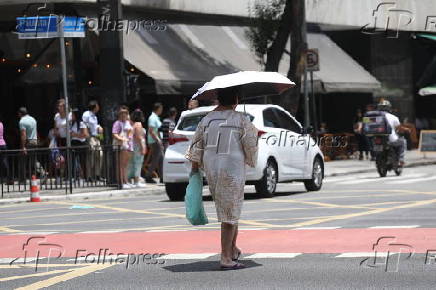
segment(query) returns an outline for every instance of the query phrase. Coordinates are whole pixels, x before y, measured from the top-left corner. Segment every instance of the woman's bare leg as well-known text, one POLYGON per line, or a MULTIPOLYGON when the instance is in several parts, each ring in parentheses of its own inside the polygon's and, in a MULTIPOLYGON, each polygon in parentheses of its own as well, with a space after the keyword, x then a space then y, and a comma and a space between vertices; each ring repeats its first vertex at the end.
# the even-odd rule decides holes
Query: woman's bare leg
POLYGON ((228 223, 221 223, 221 246, 222 250, 221 257, 221 264, 224 265, 231 265, 233 264, 232 260, 233 252, 233 241, 235 233, 235 230, 236 226, 228 223))
POLYGON ((238 233, 238 224, 235 224, 234 227, 235 227, 234 232, 234 234, 232 242, 232 259, 236 259, 240 250, 236 245, 238 233))

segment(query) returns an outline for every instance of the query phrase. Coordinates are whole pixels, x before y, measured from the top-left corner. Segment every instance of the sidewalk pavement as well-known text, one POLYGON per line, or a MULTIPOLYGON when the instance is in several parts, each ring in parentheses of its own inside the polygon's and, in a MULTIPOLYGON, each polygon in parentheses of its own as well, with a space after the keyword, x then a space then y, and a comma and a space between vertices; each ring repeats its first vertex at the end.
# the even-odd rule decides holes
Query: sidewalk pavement
MULTIPOLYGON (((57 201, 61 200, 80 201, 91 199, 105 199, 113 197, 121 198, 120 197, 151 195, 149 194, 160 195, 165 194, 165 188, 163 184, 147 184, 147 187, 136 189, 118 190, 107 188, 90 188, 88 193, 85 188, 79 193, 75 193, 66 195, 65 193, 56 193, 48 191, 41 193, 41 201, 57 201)), ((342 176, 359 173, 376 172, 375 162, 367 160, 339 160, 337 161, 330 161, 325 163, 325 177, 342 176)), ((406 151, 406 158, 405 156, 406 167, 412 167, 430 165, 436 165, 436 154, 428 154, 424 158, 424 155, 416 150, 411 151, 406 151)), ((0 198, 0 206, 5 204, 29 202, 30 193, 21 193, 25 197, 0 198)))
MULTIPOLYGON (((330 161, 325 163, 325 177, 338 176, 354 174, 359 173, 376 172, 376 167, 374 161, 364 160, 361 161, 354 159, 350 160, 342 160, 330 161)), ((410 151, 405 151, 405 167, 412 167, 429 165, 436 164, 436 153, 432 154, 427 153, 426 156, 417 150, 410 151)))

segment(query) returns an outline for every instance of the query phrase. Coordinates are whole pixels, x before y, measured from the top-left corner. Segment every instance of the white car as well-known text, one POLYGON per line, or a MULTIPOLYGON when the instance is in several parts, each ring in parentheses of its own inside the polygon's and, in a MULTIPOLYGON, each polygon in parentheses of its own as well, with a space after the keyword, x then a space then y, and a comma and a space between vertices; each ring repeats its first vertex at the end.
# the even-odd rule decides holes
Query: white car
MULTIPOLYGON (((236 111, 245 112, 259 132, 257 167, 253 168, 246 166, 246 184, 255 184, 256 192, 270 198, 274 193, 278 182, 302 181, 308 191, 315 191, 320 190, 324 176, 324 157, 316 142, 308 133, 304 131, 300 123, 289 113, 281 107, 276 105, 237 105, 236 111)), ((191 168, 190 162, 184 157, 198 124, 202 118, 215 108, 215 106, 206 106, 183 112, 169 141, 169 146, 166 151, 163 164, 163 180, 170 200, 183 200, 191 168)))

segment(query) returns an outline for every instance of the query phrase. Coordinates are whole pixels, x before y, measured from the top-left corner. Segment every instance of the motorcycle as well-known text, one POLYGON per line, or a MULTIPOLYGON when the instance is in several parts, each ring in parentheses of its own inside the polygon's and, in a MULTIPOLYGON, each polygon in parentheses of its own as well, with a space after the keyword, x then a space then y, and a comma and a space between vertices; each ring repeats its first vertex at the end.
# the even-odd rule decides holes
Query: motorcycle
POLYGON ((376 136, 378 135, 372 137, 372 141, 373 149, 376 159, 376 164, 377 170, 381 178, 387 176, 387 172, 393 170, 397 176, 401 175, 403 168, 400 164, 399 159, 399 153, 396 147, 389 144, 389 136, 384 135, 376 136))

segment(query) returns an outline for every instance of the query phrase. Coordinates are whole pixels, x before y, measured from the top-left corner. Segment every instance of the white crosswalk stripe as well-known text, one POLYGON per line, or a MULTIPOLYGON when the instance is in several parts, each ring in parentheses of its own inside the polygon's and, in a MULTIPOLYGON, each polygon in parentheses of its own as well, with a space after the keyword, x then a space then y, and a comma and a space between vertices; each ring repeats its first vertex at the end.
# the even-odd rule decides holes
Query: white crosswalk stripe
MULTIPOLYGON (((8 264, 14 261, 14 264, 23 264, 24 262, 24 258, 18 258, 20 259, 14 258, 0 258, 0 264, 8 264)), ((28 263, 36 260, 36 257, 30 257, 26 258, 25 262, 28 263)), ((42 257, 38 258, 41 259, 45 259, 42 257)))
POLYGON ((60 232, 19 232, 17 233, 12 233, 9 235, 33 235, 31 236, 40 235, 49 235, 58 233, 60 232))
MULTIPOLYGON (((337 258, 350 258, 369 257, 376 257, 374 256, 381 257, 385 257, 387 256, 387 252, 377 252, 377 254, 374 252, 351 252, 347 253, 343 253, 336 256, 334 257, 337 258)), ((397 253, 392 252, 388 253, 391 255, 395 254, 397 253)))
POLYGON ((342 228, 338 226, 336 227, 305 227, 295 228, 295 230, 322 230, 337 229, 342 228))
POLYGON ((79 232, 76 234, 90 234, 107 233, 116 233, 123 232, 123 230, 104 230, 98 231, 98 230, 96 231, 89 231, 79 232))
POLYGON ((406 184, 420 182, 425 182, 433 180, 436 180, 436 176, 426 176, 428 177, 418 178, 414 178, 410 179, 400 180, 389 182, 386 183, 388 184, 406 184))
POLYGON ((175 260, 182 260, 189 259, 187 260, 193 259, 191 260, 200 259, 206 259, 213 256, 217 255, 217 253, 202 253, 198 254, 170 254, 164 255, 158 258, 158 259, 175 260))
POLYGON ((371 229, 392 229, 390 228, 394 229, 409 228, 417 228, 420 226, 418 225, 399 225, 397 226, 378 226, 368 227, 371 229))
POLYGON ((351 185, 365 183, 372 182, 370 183, 377 182, 382 182, 384 183, 388 181, 395 180, 396 184, 398 181, 402 181, 406 180, 405 178, 409 179, 412 178, 420 178, 425 176, 425 174, 419 173, 412 173, 404 176, 389 176, 382 178, 373 175, 372 177, 366 178, 355 177, 354 180, 345 181, 336 183, 339 185, 351 185))
POLYGON ((257 253, 247 256, 245 256, 244 259, 248 259, 265 258, 294 258, 302 254, 300 253, 257 253))

